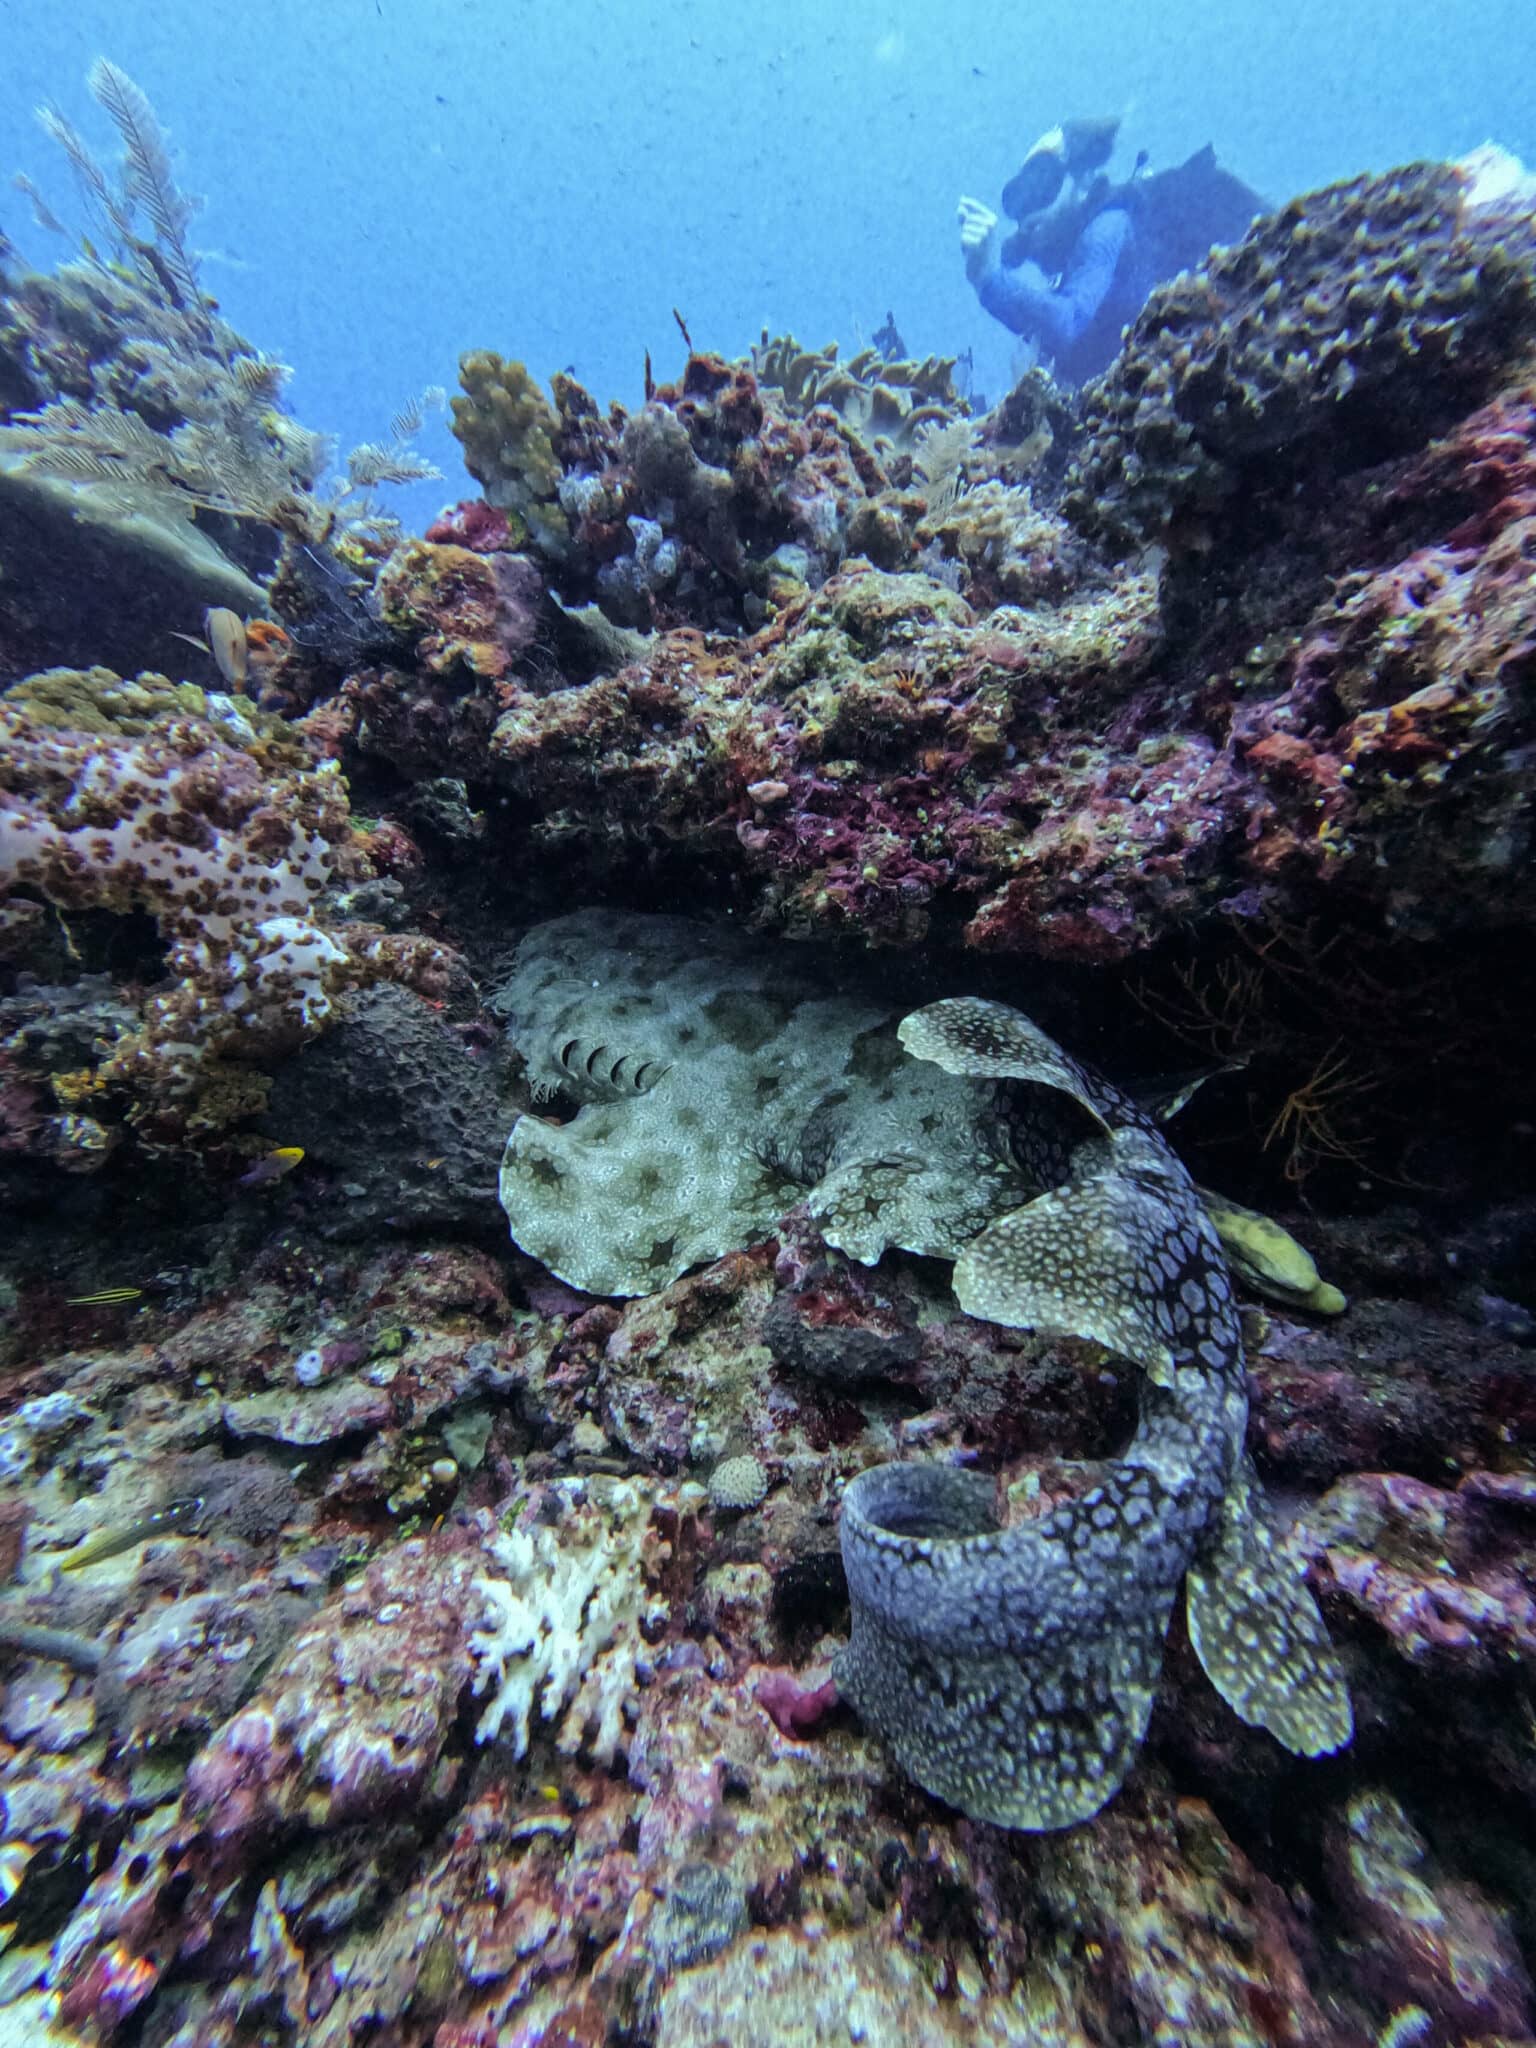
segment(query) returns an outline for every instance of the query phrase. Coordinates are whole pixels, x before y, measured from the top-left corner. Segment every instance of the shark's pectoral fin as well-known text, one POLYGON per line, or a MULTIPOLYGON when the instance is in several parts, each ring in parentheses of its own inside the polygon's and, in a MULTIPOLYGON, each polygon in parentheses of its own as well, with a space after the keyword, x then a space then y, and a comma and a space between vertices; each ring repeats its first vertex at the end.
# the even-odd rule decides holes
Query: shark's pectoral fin
POLYGON ((954 1268, 954 1291, 965 1313, 1009 1326, 1092 1339, 1144 1365, 1155 1380, 1164 1382, 1173 1368, 1168 1333, 1157 1311, 1165 1279, 1155 1268, 1158 1248, 1168 1234, 1171 1220, 1164 1203, 1138 1183, 1109 1173, 1054 1190, 998 1219, 967 1246, 954 1268))
POLYGON ((1099 1105, 1100 1091, 1090 1073, 1021 1013, 1004 1004, 980 998, 945 998, 907 1015, 898 1028, 899 1041, 913 1057, 934 1062, 946 1072, 973 1077, 1027 1081, 1059 1091, 1076 1100, 1099 1128, 1107 1133, 1111 1127, 1099 1105))
POLYGON ((827 1243, 865 1264, 874 1265, 892 1242, 925 1252, 953 1255, 954 1238, 941 1234, 936 1242, 911 1245, 903 1231, 908 1209, 921 1209, 927 1163, 916 1154, 892 1152, 885 1155, 848 1161, 829 1173, 813 1189, 808 1203, 827 1243))
POLYGON ((1215 1547, 1190 1568, 1187 1579, 1188 1625, 1193 1646, 1212 1683, 1242 1720, 1265 1728, 1296 1754, 1314 1756, 1342 1748, 1353 1735, 1352 1710, 1342 1670, 1313 1597, 1277 1542, 1261 1500, 1257 1479, 1244 1462, 1228 1491, 1215 1547))
POLYGON ((1024 1191, 1017 1175, 997 1163, 981 1163, 963 1175, 918 1153, 888 1149, 876 1155, 858 1157, 834 1167, 812 1190, 807 1201, 827 1243, 864 1263, 875 1264, 889 1244, 920 1255, 952 1258, 1024 1191))

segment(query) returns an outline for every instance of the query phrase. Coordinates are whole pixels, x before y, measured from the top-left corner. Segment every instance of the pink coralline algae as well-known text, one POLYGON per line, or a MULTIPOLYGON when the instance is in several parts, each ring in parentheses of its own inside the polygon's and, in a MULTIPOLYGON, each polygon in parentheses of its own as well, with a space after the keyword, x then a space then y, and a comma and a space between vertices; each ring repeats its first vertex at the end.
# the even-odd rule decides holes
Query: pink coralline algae
POLYGON ((1339 1904, 1354 1967, 1376 1991, 1386 2009, 1417 2005, 1430 2024, 1417 2038, 1451 2042, 1498 2037, 1529 2038, 1532 1987, 1507 1918, 1478 1888, 1445 1872, 1400 1802, 1387 1791, 1372 1789, 1356 1794, 1329 1828, 1326 1845, 1332 1890, 1339 1904))
MULTIPOLYGON (((111 2040, 146 2010, 234 2048, 259 2014, 283 2013, 314 2048, 347 2048, 364 2029, 401 2044, 602 2039, 616 2025, 693 2041, 707 2022, 741 2034, 769 1972, 787 2000, 813 2000, 829 1943, 846 1998, 879 2015, 902 1982, 916 2018, 889 2040, 1058 2039, 1068 2048, 1140 2029, 1216 2048, 1264 2018, 1260 2039, 1359 2048, 1408 1996, 1449 2015, 1452 1984, 1486 1980, 1500 2022, 1523 2009, 1496 1897, 1461 1897, 1424 1864, 1457 1959, 1396 1989, 1380 1923, 1349 1903, 1340 1948, 1327 1915, 1360 1888, 1342 1866, 1308 1903, 1178 1779, 1192 1753, 1241 1814, 1274 1778, 1262 1738, 1229 1725, 1223 1747, 1190 1748, 1206 1699, 1191 1659, 1170 1664, 1167 1727, 1114 1807, 1083 1831, 1037 1838, 970 1826, 902 1782, 826 1680, 846 1619, 836 1565, 838 1483, 882 1455, 989 1457, 1048 1495, 1063 1478, 1045 1451, 1097 1454, 1117 1429, 1123 1393, 1101 1353, 963 1319, 924 1265, 869 1272, 826 1255, 802 1214, 772 1249, 733 1255, 648 1299, 519 1307, 514 1263, 459 1246, 307 1253, 279 1232, 232 1292, 145 1318, 153 1343, 46 1357, 22 1381, 7 1456, 35 1444, 113 1481, 208 1489, 215 1531, 154 1544, 128 1582, 79 1573, 57 1594, 27 1566, 24 1614, 97 1634, 109 1645, 99 1680, 22 1665, 5 1701, 0 1786, 9 1830, 47 1856, 84 1844, 98 1863, 35 1966, 69 2022, 111 2040), (478 1744, 492 1636, 506 1682, 526 1641, 534 1693, 587 1634, 598 1690, 561 1692, 531 1716, 525 1760, 507 1732, 478 1744), (751 1514, 706 1519, 702 1478, 728 1443, 772 1466, 773 1490, 751 1514), (608 1514, 617 1539, 558 1642, 528 1625, 608 1514), (257 1514, 215 1489, 233 1464, 265 1503, 262 1469, 286 1490, 257 1514), (159 1804, 136 1808, 129 1775, 149 1756, 169 1767, 159 1804), (238 1462, 197 1447, 235 1423, 248 1432, 238 1462), (297 1486, 272 1459, 275 1439, 305 1447, 297 1486), (861 1356, 858 1374, 830 1376, 836 1332, 861 1356), (600 1611, 617 1620, 606 1650, 590 1630, 600 1611)), ((1353 1665, 1370 1771, 1439 1739, 1393 1672, 1421 1670, 1440 1688, 1444 1737, 1513 1789, 1522 1769, 1500 1706, 1529 1531, 1528 1479, 1471 1466, 1456 1491, 1401 1479, 1345 1479, 1291 1531, 1353 1665)), ((75 1526, 40 1471, 25 1482, 40 1565, 75 1526)), ((1429 1406, 1397 1419, 1403 1456, 1429 1461, 1448 1441, 1429 1406)), ((1308 1483, 1307 1446, 1281 1434, 1265 1454, 1277 1483, 1308 1483)), ((1471 1369, 1479 1333, 1443 1317, 1444 1374, 1471 1369)))
POLYGON ((258 1695, 201 1751, 188 1775, 183 1811, 189 1829, 205 1832, 222 1851, 239 1837, 297 1823, 328 1828, 386 1811, 395 1800, 431 1797, 432 1778, 470 1668, 460 1620, 476 1559, 462 1536, 447 1531, 435 1540, 415 1539, 396 1548, 303 1628, 258 1695))
POLYGON ((800 1739, 811 1733, 837 1703, 837 1688, 830 1679, 818 1686, 803 1687, 789 1674, 779 1671, 765 1671, 756 1679, 753 1695, 783 1735, 800 1739))
POLYGON ((428 543, 454 545, 484 554, 509 550, 511 546, 509 523, 507 513, 485 503, 484 499, 470 499, 462 502, 426 528, 425 538, 428 543))
POLYGON ((1492 871, 1499 919, 1528 918, 1521 855, 1530 833, 1529 576, 1532 399, 1520 336, 1530 323, 1532 250, 1493 216, 1471 206, 1462 172, 1421 166, 1298 201, 1198 279, 1170 286, 1114 374, 1075 433, 1081 479, 1112 479, 1085 510, 1002 411, 974 432, 948 482, 928 482, 906 454, 879 458, 822 410, 799 417, 748 367, 697 354, 635 414, 603 413, 567 379, 536 406, 539 528, 519 557, 501 553, 494 506, 462 504, 442 528, 441 590, 411 542, 381 576, 389 619, 419 660, 353 676, 339 713, 360 759, 491 783, 507 848, 550 858, 570 894, 601 893, 607 874, 636 860, 707 878, 761 925, 905 946, 943 934, 983 949, 1102 964, 1139 957, 1229 908, 1274 921, 1306 915, 1319 898, 1429 937, 1488 925, 1492 871), (1327 423, 1377 389, 1416 395, 1400 417, 1425 423, 1336 477, 1327 423), (535 563, 550 593, 538 636, 496 627, 534 595, 492 596, 496 564, 535 563), (1126 523, 1168 533, 1169 554, 1114 562, 1086 539, 1126 523), (1413 276, 1387 222, 1431 220, 1413 276), (463 541, 479 550, 477 596, 454 596, 463 541), (1119 464, 1144 438, 1149 452, 1127 507, 1119 464), (1248 353, 1222 358, 1226 293, 1248 353), (1288 340, 1321 320, 1329 338, 1316 360, 1288 340), (1210 518, 1241 478, 1242 516, 1210 518), (1283 447, 1286 485, 1263 489, 1283 447))
POLYGON ((1531 798, 1525 775, 1527 679, 1536 654, 1536 609, 1531 593, 1536 531, 1524 484, 1498 469, 1520 448, 1525 469, 1536 467, 1529 404, 1505 398, 1410 468, 1391 498, 1442 504, 1442 540, 1342 579, 1332 599, 1310 619, 1295 658, 1290 695, 1237 720, 1238 743, 1263 780, 1270 803, 1253 820, 1254 862, 1271 873, 1292 865, 1383 898, 1395 923, 1429 929, 1452 913, 1476 919, 1495 875, 1504 917, 1529 916, 1525 893, 1531 798), (1464 517, 1469 495, 1488 508, 1464 517))
POLYGON ((376 595, 385 623, 400 626, 409 635, 413 658, 425 675, 500 680, 537 637, 545 586, 537 568, 526 556, 498 553, 487 556, 466 546, 408 543, 392 555, 379 576, 376 595))

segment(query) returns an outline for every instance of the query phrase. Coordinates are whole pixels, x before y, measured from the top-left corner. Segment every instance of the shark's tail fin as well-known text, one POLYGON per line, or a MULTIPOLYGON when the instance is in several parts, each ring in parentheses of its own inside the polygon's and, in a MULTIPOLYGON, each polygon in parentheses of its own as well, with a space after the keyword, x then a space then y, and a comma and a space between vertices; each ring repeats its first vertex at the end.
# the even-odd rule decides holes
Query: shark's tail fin
POLYGON ((1191 1640, 1204 1669, 1225 1700, 1245 1722, 1264 1727, 1293 1752, 1312 1757, 1344 1747, 1353 1733, 1352 1709, 1340 1665, 1313 1597, 1279 1546, 1264 1509, 1256 1477, 1245 1458, 1226 1496, 1216 1543, 1187 1573, 1187 1607, 1191 1640))

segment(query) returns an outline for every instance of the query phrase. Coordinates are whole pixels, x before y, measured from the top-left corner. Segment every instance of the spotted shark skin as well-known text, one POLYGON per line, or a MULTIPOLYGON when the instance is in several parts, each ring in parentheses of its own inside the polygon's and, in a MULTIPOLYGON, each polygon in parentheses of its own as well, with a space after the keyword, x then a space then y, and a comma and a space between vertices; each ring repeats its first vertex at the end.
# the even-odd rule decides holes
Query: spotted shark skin
POLYGON ((1143 1368, 1139 1428, 1119 1461, 1084 1472, 1084 1490, 1028 1519, 998 1526, 991 1480, 941 1465, 888 1464, 860 1474, 844 1494, 840 1537, 852 1602, 852 1639, 835 1664, 837 1685, 917 1782, 974 1818, 1018 1829, 1055 1830, 1092 1817, 1119 1788, 1146 1732, 1174 1600, 1185 1583, 1192 1642, 1209 1677, 1236 1712, 1302 1755, 1338 1749, 1352 1736, 1350 1700, 1319 1612, 1274 1539, 1244 1446, 1248 1398, 1239 1320, 1222 1244, 1188 1174, 1153 1122, 1127 1095, 1071 1058, 1014 1009, 967 997, 933 1004, 902 1021, 901 1043, 948 1072, 1001 1081, 998 1141, 1037 1197, 989 1224, 960 1254, 953 1281, 962 1309, 997 1323, 1095 1339, 1143 1368))

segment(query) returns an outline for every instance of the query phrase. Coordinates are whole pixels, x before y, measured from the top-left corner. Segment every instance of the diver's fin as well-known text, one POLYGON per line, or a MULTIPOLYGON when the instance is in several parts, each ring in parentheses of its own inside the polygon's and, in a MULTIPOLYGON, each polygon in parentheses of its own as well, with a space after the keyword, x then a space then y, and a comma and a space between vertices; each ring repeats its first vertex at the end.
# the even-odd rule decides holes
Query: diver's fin
POLYGON ((1285 1304, 1324 1314, 1339 1314, 1347 1305, 1345 1295, 1320 1277, 1315 1263, 1300 1243, 1271 1218, 1202 1187, 1197 1192, 1221 1240, 1228 1258, 1236 1273, 1262 1294, 1285 1304))
POLYGON ((1168 1339, 1157 1318, 1158 1298, 1168 1283, 1157 1262, 1158 1249, 1176 1223, 1168 1204, 1142 1182, 1116 1172, 1075 1181, 999 1218, 967 1246, 956 1263, 953 1280, 955 1294, 965 1313, 1012 1327, 1093 1339, 1144 1366, 1156 1384, 1166 1385, 1174 1364, 1168 1339))
POLYGON ((1341 1668, 1312 1594, 1278 1544, 1267 1517, 1256 1475, 1245 1458, 1235 1473, 1225 1501, 1216 1546, 1191 1567, 1186 1580, 1190 1639, 1211 1682, 1242 1720, 1265 1728, 1294 1753, 1313 1757, 1345 1746, 1353 1733, 1352 1709, 1341 1668))
POLYGON ((1102 1084, 1028 1019, 1007 1005, 980 998, 945 998, 909 1014, 898 1027, 898 1039, 912 1056, 933 1062, 950 1074, 984 1078, 1025 1080, 1066 1094, 1082 1106, 1104 1130, 1110 1128, 1099 1105, 1102 1084))

